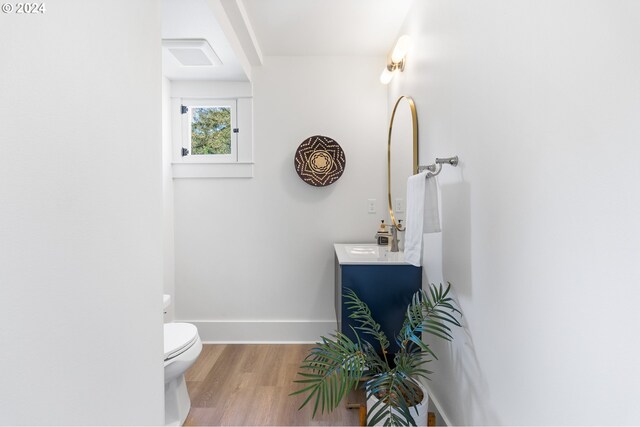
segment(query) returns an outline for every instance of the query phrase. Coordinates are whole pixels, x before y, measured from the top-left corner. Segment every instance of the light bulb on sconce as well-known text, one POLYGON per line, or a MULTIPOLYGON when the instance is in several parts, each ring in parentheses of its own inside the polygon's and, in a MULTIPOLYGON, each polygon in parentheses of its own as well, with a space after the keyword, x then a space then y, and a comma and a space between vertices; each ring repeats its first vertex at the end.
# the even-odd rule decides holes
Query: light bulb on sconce
MULTIPOLYGON (((399 39, 395 46, 391 56, 391 62, 395 64, 396 63, 402 63, 404 60, 407 53, 411 46, 411 38, 407 35, 402 35, 399 39)), ((403 64, 402 68, 405 66, 403 64)))
POLYGON ((397 70, 403 71, 405 66, 406 59, 406 55, 411 46, 411 39, 408 35, 404 35, 399 38, 383 71, 380 77, 380 82, 386 85, 392 80, 397 70))
POLYGON ((380 76, 380 82, 385 85, 389 83, 393 79, 394 75, 395 74, 391 71, 386 67, 385 67, 381 75, 380 76))

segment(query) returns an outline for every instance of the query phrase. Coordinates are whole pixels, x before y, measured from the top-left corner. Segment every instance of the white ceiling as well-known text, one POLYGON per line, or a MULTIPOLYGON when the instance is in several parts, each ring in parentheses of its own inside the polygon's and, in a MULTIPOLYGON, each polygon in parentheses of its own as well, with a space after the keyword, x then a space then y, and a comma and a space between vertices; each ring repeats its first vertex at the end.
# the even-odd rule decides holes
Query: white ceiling
POLYGON ((244 81, 248 80, 234 52, 217 22, 211 9, 205 0, 163 0, 162 33, 162 39, 206 39, 222 62, 222 66, 194 67, 182 67, 174 57, 163 48, 163 75, 172 80, 205 80, 244 81))
MULTIPOLYGON (((394 45, 407 12, 413 0, 236 0, 244 9, 258 46, 264 56, 277 55, 287 56, 364 55, 386 55, 394 45)), ((163 0, 162 38, 166 39, 203 38, 207 40, 224 65, 216 67, 182 67, 169 52, 163 51, 163 74, 171 80, 213 80, 246 81, 247 77, 213 12, 207 0, 163 0)))
POLYGON ((259 44, 263 55, 383 55, 392 49, 412 0, 242 0, 259 44))

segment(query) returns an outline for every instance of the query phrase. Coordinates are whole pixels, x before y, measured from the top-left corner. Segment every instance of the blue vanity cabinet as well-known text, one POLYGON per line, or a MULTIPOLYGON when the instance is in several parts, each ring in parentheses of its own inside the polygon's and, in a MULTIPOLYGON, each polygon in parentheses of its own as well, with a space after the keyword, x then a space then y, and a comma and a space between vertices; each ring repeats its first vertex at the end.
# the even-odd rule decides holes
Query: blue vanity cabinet
MULTIPOLYGON (((350 326, 358 326, 349 317, 349 313, 345 303, 344 293, 346 289, 352 289, 369 307, 375 320, 380 324, 382 329, 390 341, 389 351, 393 353, 398 349, 395 338, 403 324, 407 307, 415 293, 421 289, 422 268, 403 263, 397 263, 393 264, 384 262, 347 264, 341 263, 339 257, 336 258, 335 297, 335 306, 338 330, 347 335, 351 340, 357 339, 350 326)), ((371 343, 378 347, 377 343, 370 339, 371 343)), ((361 339, 365 337, 361 335, 361 339)))

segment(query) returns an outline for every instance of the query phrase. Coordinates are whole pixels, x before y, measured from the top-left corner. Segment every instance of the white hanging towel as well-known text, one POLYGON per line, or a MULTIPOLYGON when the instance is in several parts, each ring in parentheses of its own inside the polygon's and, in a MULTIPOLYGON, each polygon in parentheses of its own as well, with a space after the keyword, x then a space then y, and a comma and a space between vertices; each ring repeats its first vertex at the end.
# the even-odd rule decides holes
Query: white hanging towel
POLYGON ((439 215, 438 198, 438 187, 435 177, 430 176, 428 172, 423 172, 418 174, 410 176, 407 183, 406 224, 404 254, 405 261, 415 266, 421 266, 423 247, 423 234, 428 233, 441 232, 439 215))

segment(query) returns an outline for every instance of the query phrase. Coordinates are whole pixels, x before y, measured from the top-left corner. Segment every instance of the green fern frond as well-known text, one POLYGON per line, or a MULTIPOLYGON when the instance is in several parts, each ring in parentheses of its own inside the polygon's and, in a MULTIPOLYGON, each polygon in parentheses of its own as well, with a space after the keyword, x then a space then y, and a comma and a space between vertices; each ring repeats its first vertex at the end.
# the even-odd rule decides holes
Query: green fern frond
POLYGON ((394 370, 380 374, 367 382, 367 400, 374 394, 378 400, 369 410, 367 416, 367 425, 374 425, 382 421, 386 425, 402 426, 415 425, 415 422, 410 412, 410 406, 415 402, 420 400, 417 391, 418 389, 414 382, 403 374, 394 369, 394 370))
POLYGON ((321 413, 333 411, 348 393, 356 388, 366 369, 366 362, 367 358, 360 345, 351 341, 345 334, 338 333, 331 338, 321 337, 321 342, 317 343, 301 364, 298 375, 303 378, 293 381, 303 385, 302 389, 293 392, 289 395, 307 394, 306 398, 298 409, 301 409, 313 400, 314 406, 312 418, 320 408, 321 413))
POLYGON ((448 296, 450 289, 450 284, 444 289, 441 283, 438 287, 431 283, 428 293, 424 290, 416 293, 406 311, 405 320, 397 339, 402 350, 409 351, 408 346, 411 343, 418 347, 419 349, 436 357, 427 344, 422 341, 422 333, 425 332, 448 341, 453 340, 452 331, 450 325, 461 326, 454 314, 460 312, 454 305, 452 298, 448 296))
POLYGON ((357 322, 361 326, 357 326, 356 329, 376 339, 379 343, 383 352, 387 350, 389 346, 389 340, 381 329, 381 326, 375 321, 369 308, 356 294, 353 290, 347 288, 343 295, 345 299, 345 304, 350 312, 349 317, 357 322))
POLYGON ((418 356, 415 353, 399 352, 394 356, 395 369, 407 377, 416 379, 420 378, 429 379, 428 375, 432 374, 432 372, 423 367, 433 360, 423 356, 422 357, 418 356))

